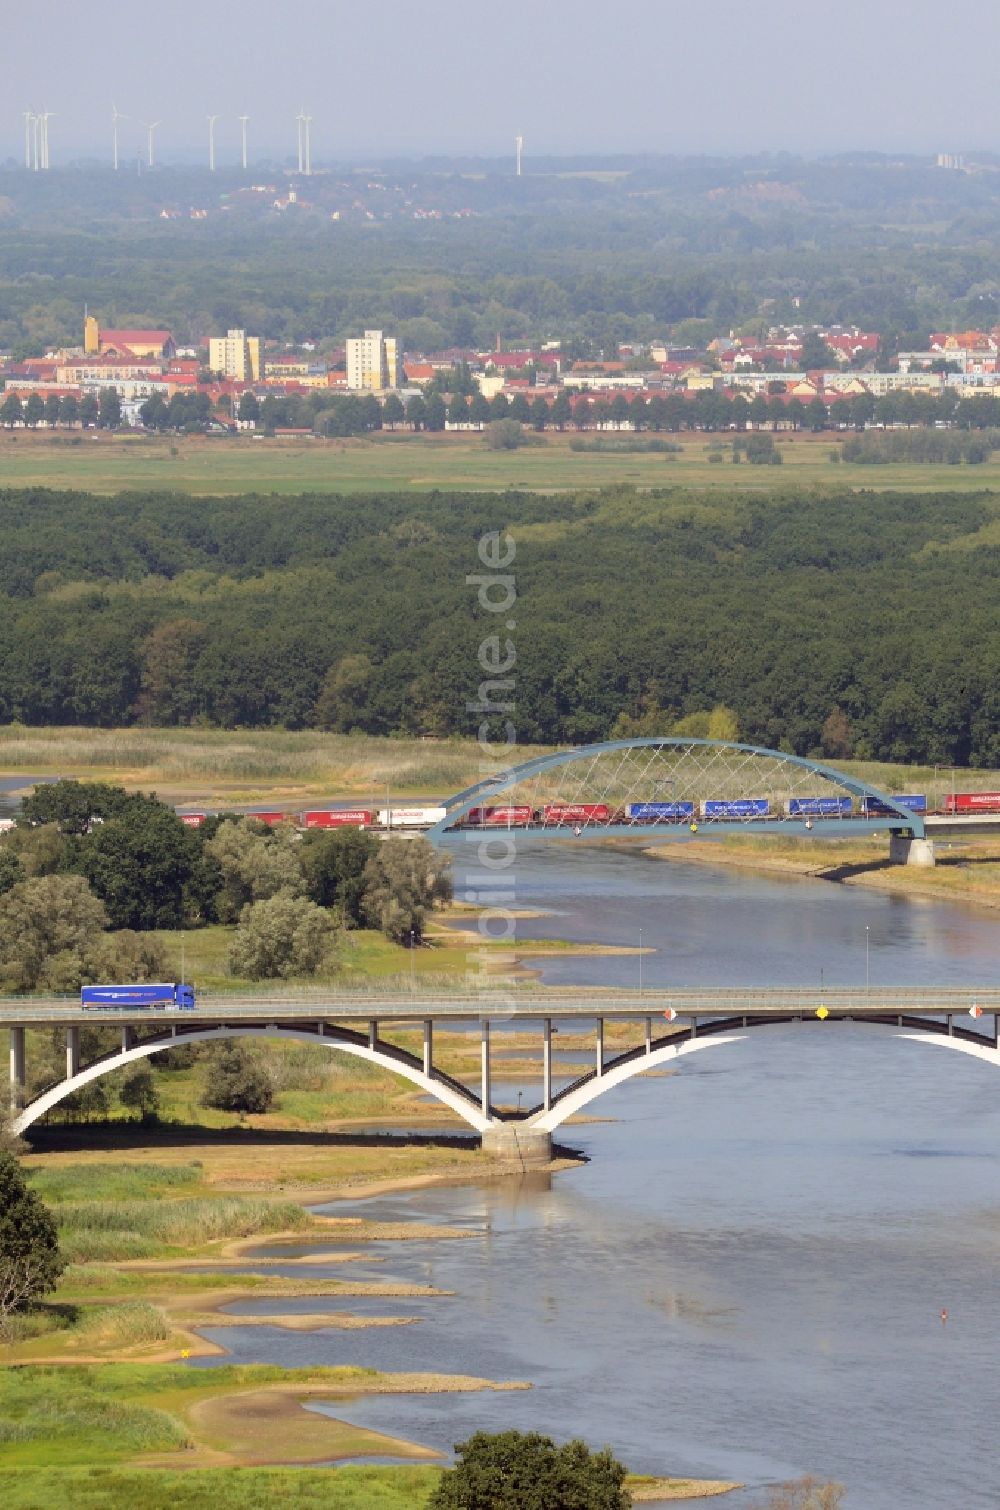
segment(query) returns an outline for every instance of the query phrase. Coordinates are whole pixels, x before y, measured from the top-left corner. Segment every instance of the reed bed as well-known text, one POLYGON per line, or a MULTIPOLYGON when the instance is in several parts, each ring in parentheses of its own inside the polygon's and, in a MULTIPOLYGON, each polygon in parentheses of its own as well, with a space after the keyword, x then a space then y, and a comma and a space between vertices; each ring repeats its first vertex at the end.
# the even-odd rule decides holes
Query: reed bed
MULTIPOLYGON (((258 1232, 278 1232, 307 1227, 311 1217, 291 1200, 265 1200, 252 1196, 217 1196, 213 1199, 153 1200, 91 1200, 59 1206, 55 1212, 61 1235, 88 1234, 128 1241, 134 1238, 154 1246, 189 1247, 235 1237, 251 1237, 258 1232)), ((72 1257, 80 1262, 79 1252, 72 1257)))
MULTIPOLYGON (((136 729, 100 730, 73 727, 34 729, 14 724, 0 727, 0 772, 123 780, 130 785, 196 787, 206 795, 216 788, 258 788, 281 785, 295 793, 354 794, 377 803, 406 792, 443 795, 458 790, 483 775, 481 751, 474 740, 393 739, 284 730, 240 731, 189 729, 136 729)), ((518 754, 523 759, 539 751, 525 746, 518 754)))
POLYGON ((170 1327, 162 1310, 147 1301, 130 1301, 119 1304, 93 1307, 83 1311, 76 1330, 85 1337, 106 1344, 123 1347, 168 1340, 170 1327))
POLYGON ((202 1169, 196 1164, 182 1165, 69 1164, 34 1167, 29 1173, 34 1191, 49 1204, 89 1201, 149 1200, 176 1189, 199 1183, 202 1177, 202 1169))

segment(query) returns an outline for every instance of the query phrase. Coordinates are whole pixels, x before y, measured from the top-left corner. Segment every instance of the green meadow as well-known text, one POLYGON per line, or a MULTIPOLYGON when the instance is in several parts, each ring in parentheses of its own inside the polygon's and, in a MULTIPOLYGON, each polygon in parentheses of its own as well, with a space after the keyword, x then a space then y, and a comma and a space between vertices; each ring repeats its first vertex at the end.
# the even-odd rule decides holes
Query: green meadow
POLYGON ((40 487, 77 489, 97 493, 155 489, 200 494, 420 491, 575 491, 627 484, 640 488, 687 487, 727 492, 737 480, 741 490, 771 494, 820 485, 885 490, 949 491, 1000 488, 1000 453, 983 465, 905 464, 878 467, 834 464, 829 458, 841 443, 839 436, 795 434, 777 438, 783 466, 732 466, 728 440, 699 433, 665 437, 681 445, 680 453, 601 454, 571 450, 569 434, 544 434, 534 444, 515 451, 492 451, 479 434, 391 435, 346 440, 209 437, 107 436, 88 433, 64 436, 0 431, 0 487, 40 487))

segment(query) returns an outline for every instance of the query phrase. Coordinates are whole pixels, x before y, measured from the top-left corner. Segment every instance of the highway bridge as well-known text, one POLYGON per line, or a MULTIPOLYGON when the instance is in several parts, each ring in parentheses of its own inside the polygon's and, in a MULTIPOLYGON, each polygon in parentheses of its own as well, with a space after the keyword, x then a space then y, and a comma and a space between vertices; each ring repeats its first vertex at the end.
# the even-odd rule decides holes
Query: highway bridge
POLYGON ((836 1032, 846 1022, 903 1038, 949 1047, 1000 1067, 1000 987, 926 987, 869 989, 762 988, 616 992, 597 990, 519 987, 506 991, 361 993, 305 992, 296 994, 200 996, 197 1009, 86 1008, 67 999, 0 998, 0 1026, 10 1034, 10 1094, 15 1130, 23 1132, 93 1080, 171 1047, 243 1036, 260 1039, 284 1038, 344 1053, 398 1074, 452 1111, 482 1137, 483 1147, 526 1164, 550 1158, 552 1132, 602 1094, 634 1076, 709 1047, 736 1043, 752 1031, 794 1025, 803 1032, 836 1032), (496 1104, 492 1089, 496 1041, 511 1031, 537 1034, 541 1087, 538 1105, 515 1112, 496 1104), (65 1035, 66 1063, 63 1079, 26 1098, 30 1029, 55 1030, 65 1035), (479 1041, 479 1085, 466 1085, 434 1063, 435 1028, 473 1032, 479 1041), (557 1090, 553 1079, 553 1036, 560 1030, 592 1034, 592 1068, 557 1090), (81 1030, 84 1026, 108 1029, 102 1051, 86 1065, 81 1060, 81 1030), (609 1053, 605 1043, 607 1025, 624 1026, 609 1053), (402 1028, 415 1047, 390 1041, 402 1028))

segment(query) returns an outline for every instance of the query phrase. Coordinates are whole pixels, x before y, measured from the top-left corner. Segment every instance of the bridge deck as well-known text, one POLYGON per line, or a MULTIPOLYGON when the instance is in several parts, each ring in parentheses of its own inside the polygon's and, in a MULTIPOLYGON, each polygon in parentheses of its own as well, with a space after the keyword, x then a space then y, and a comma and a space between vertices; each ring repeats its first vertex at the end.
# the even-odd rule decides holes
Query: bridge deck
POLYGON ((371 995, 323 993, 265 996, 203 994, 196 1009, 156 1008, 82 1008, 78 1001, 62 998, 0 998, 0 1028, 62 1025, 133 1026, 167 1022, 192 1026, 199 1022, 293 1023, 298 1022, 419 1022, 423 1020, 537 1020, 547 1018, 640 1018, 672 1011, 682 1017, 711 1017, 813 1015, 824 1006, 831 1016, 877 1017, 892 1014, 935 1017, 966 1013, 976 1005, 984 1014, 1000 1013, 1000 987, 934 987, 870 988, 799 987, 612 992, 564 988, 502 992, 371 995))

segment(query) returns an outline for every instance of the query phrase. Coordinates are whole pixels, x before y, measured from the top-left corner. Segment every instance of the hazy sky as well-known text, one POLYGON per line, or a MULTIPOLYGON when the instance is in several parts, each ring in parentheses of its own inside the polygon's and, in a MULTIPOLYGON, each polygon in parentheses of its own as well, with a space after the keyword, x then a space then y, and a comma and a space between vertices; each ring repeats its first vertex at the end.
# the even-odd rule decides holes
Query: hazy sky
POLYGON ((681 0, 462 0, 158 0, 6 0, 0 46, 0 158, 22 155, 23 108, 50 108, 53 161, 93 151, 109 155, 111 100, 132 118, 120 128, 128 156, 139 146, 140 122, 159 119, 158 154, 163 163, 205 151, 207 111, 219 112, 218 160, 236 160, 240 112, 250 114, 251 154, 283 155, 295 151, 295 114, 303 103, 313 115, 314 158, 433 152, 507 153, 519 128, 529 154, 611 151, 714 152, 864 148, 918 151, 1000 149, 1000 106, 995 78, 1000 30, 999 0, 967 0, 953 7, 936 0, 681 0))

